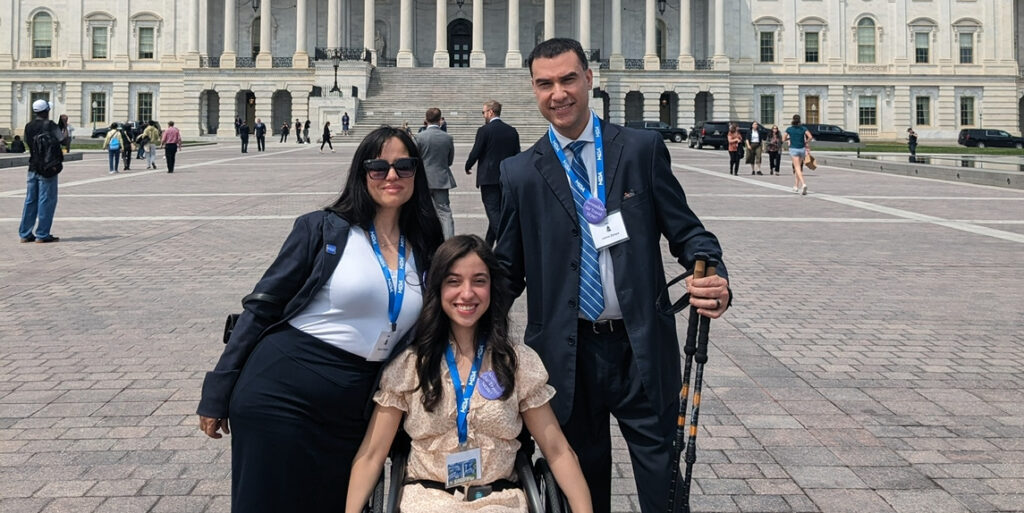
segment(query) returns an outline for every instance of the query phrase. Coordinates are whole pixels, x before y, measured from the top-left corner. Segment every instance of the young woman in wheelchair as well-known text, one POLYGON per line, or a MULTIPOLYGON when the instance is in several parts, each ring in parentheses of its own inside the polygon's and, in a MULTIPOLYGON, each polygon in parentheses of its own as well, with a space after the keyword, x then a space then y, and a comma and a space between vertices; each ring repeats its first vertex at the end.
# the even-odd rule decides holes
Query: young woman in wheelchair
POLYGON ((478 511, 519 513, 529 511, 524 493, 513 483, 515 455, 521 444, 517 439, 524 423, 548 462, 574 513, 592 512, 589 492, 577 459, 566 440, 548 403, 555 392, 547 383, 548 375, 537 354, 524 344, 511 342, 508 333, 509 293, 501 286, 503 272, 489 246, 477 236, 461 235, 445 241, 437 251, 426 277, 423 307, 417 325, 417 339, 384 370, 369 427, 353 463, 345 512, 359 513, 368 501, 399 428, 403 426, 411 441, 406 481, 403 485, 400 510, 416 513, 478 511))

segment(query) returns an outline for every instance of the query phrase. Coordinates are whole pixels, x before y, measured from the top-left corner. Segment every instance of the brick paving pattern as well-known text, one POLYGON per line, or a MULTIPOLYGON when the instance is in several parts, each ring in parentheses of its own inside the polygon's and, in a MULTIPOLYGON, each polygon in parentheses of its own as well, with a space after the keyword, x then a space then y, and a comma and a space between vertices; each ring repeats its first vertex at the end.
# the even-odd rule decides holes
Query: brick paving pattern
MULTIPOLYGON (((824 167, 808 175, 809 196, 791 194, 791 177, 727 176, 727 154, 672 145, 673 161, 693 207, 722 241, 737 298, 725 318, 712 322, 692 500, 693 512, 1024 512, 1024 192, 824 167)), ((314 147, 270 143, 268 152, 241 155, 235 145, 184 148, 174 175, 142 169, 108 177, 104 155, 95 153, 65 167, 53 232, 64 240, 55 244, 19 244, 15 235, 24 195, 24 173, 18 169, 0 172, 0 451, 0 510, 4 512, 221 512, 230 509, 230 452, 228 440, 209 440, 198 431, 194 412, 203 375, 218 358, 223 315, 234 311, 276 253, 295 216, 328 203, 340 189, 355 143, 342 140, 337 154, 319 154, 314 147)), ((457 232, 483 233, 486 223, 473 178, 456 171, 460 186, 452 196, 457 232)), ((613 510, 638 511, 626 446, 619 436, 614 441, 613 510)), ((525 324, 523 300, 513 311, 518 332, 525 324)), ((470 148, 459 144, 456 170, 470 148)))

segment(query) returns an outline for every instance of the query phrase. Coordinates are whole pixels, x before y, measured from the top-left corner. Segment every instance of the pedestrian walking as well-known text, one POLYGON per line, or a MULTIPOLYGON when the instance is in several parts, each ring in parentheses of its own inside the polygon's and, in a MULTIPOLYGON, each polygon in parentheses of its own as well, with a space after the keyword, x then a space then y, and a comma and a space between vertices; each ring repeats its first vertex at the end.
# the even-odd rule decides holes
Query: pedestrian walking
POLYGON ((262 121, 258 117, 254 126, 254 134, 256 138, 257 146, 257 151, 261 152, 265 151, 266 137, 266 125, 262 121))
POLYGON ((730 123, 727 138, 729 158, 729 169, 731 175, 738 175, 739 164, 742 157, 742 150, 743 138, 736 123, 730 123))
POLYGON ((908 149, 910 154, 909 161, 912 163, 916 162, 916 153, 918 142, 918 137, 916 133, 912 128, 913 127, 908 127, 907 131, 908 149))
POLYGON ((311 126, 311 122, 308 118, 303 125, 303 139, 306 144, 310 144, 309 131, 311 126))
POLYGON ((297 117, 294 124, 296 140, 298 144, 303 144, 302 133, 302 124, 297 117))
POLYGON ((182 144, 182 140, 180 135, 180 131, 175 127, 173 121, 169 121, 167 130, 162 134, 161 143, 165 150, 165 156, 167 164, 167 173, 173 173, 176 161, 176 155, 180 149, 182 144))
POLYGON ((795 183, 792 191, 806 196, 808 188, 803 177, 803 170, 804 162, 810 151, 809 144, 813 138, 808 129, 802 125, 800 114, 795 114, 792 119, 791 126, 787 128, 783 136, 783 140, 789 143, 789 153, 793 164, 795 183))
MULTIPOLYGON (((720 258, 722 250, 715 236, 706 230, 689 206, 671 165, 669 152, 658 132, 627 129, 600 119, 588 106, 593 89, 593 73, 580 42, 557 37, 538 44, 526 60, 540 113, 550 122, 550 129, 529 149, 501 163, 502 204, 496 254, 506 270, 514 298, 526 291, 528 303, 524 343, 535 349, 550 372, 549 382, 557 392, 550 404, 583 469, 596 513, 611 511, 612 447, 608 415, 615 415, 629 451, 641 512, 665 512, 671 482, 670 467, 681 385, 680 353, 674 318, 658 311, 658 294, 666 286, 661 244, 663 235, 682 268, 692 270, 698 252, 720 258)), ((718 276, 686 280, 691 302, 703 316, 718 318, 728 309, 730 298, 725 264, 718 265, 718 276)))
POLYGON ((8 151, 10 153, 25 153, 26 149, 24 142, 19 135, 15 135, 12 140, 12 142, 8 151))
POLYGON ((239 128, 239 135, 241 143, 241 153, 247 153, 247 150, 249 141, 250 129, 246 122, 242 120, 242 124, 239 128))
POLYGON ((401 129, 411 136, 412 134, 411 130, 407 121, 404 121, 401 127, 401 129))
POLYGON ((440 125, 440 129, 445 132, 447 132, 447 125, 446 121, 444 117, 442 117, 441 120, 440 125))
POLYGON ((237 138, 240 134, 240 130, 243 123, 244 123, 241 117, 236 115, 236 116, 234 123, 235 131, 235 135, 237 138))
POLYGON ((147 159, 147 169, 157 169, 156 160, 157 145, 161 142, 161 135, 160 131, 157 127, 155 121, 149 120, 143 134, 145 137, 145 144, 147 159))
POLYGON ((280 138, 279 143, 283 143, 287 142, 287 140, 290 130, 289 123, 287 122, 283 122, 279 130, 281 135, 280 138))
POLYGON ((425 117, 426 129, 416 135, 414 139, 421 155, 433 204, 441 224, 445 239, 450 239, 454 234, 454 222, 451 208, 449 190, 456 187, 454 176, 451 169, 454 159, 455 148, 452 136, 440 130, 439 124, 441 109, 433 107, 426 110, 425 117))
POLYGON ((0 153, 6 153, 7 151, 7 143, 2 134, 0 134, 0 153))
POLYGON ((781 155, 780 152, 782 144, 782 137, 777 125, 773 125, 767 137, 765 148, 769 156, 770 175, 778 174, 781 175, 780 168, 781 155))
POLYGON ((21 219, 18 230, 21 243, 35 242, 40 243, 58 242, 60 238, 53 235, 51 229, 58 197, 58 175, 62 169, 63 155, 62 150, 64 133, 50 118, 51 105, 48 101, 40 99, 31 104, 35 118, 24 126, 24 134, 30 155, 28 167, 26 195, 21 219))
POLYGON ((350 119, 349 115, 346 111, 341 118, 342 132, 344 136, 349 136, 350 124, 350 119))
POLYGON ((324 126, 322 136, 322 141, 320 149, 320 153, 323 153, 323 148, 325 144, 330 148, 332 153, 336 152, 335 151, 331 142, 330 122, 326 121, 324 126))
POLYGON ((63 146, 66 153, 70 153, 70 146, 72 141, 74 128, 69 122, 69 118, 67 114, 61 114, 57 124, 63 136, 63 146))
POLYGON ((481 113, 484 119, 484 125, 477 130, 474 143, 465 165, 466 174, 471 174, 472 167, 477 166, 476 186, 480 191, 488 222, 485 239, 492 246, 496 241, 501 209, 502 195, 500 176, 500 164, 503 160, 520 152, 520 139, 516 129, 501 120, 502 105, 497 100, 489 100, 483 104, 481 113))
POLYGON ((119 128, 118 123, 112 123, 107 133, 102 148, 108 150, 108 174, 117 174, 122 152, 128 144, 128 139, 119 128))
MULTIPOLYGON (((129 171, 133 158, 133 142, 124 123, 119 123, 117 129, 120 133, 121 139, 123 142, 121 149, 121 158, 124 171, 129 171)), ((144 145, 140 145, 136 143, 135 146, 139 146, 141 150, 144 145)))
POLYGON ((426 179, 415 143, 403 132, 388 126, 371 131, 357 148, 339 198, 329 207, 298 217, 278 256, 248 298, 215 369, 206 375, 198 408, 200 429, 211 438, 222 438, 218 431, 231 432, 232 511, 250 513, 298 512, 311 513, 337 512, 345 502, 352 462, 369 424, 366 416, 381 367, 407 347, 406 338, 421 310, 424 292, 422 280, 442 239, 442 231, 431 204, 426 179))
POLYGON ((746 163, 751 165, 752 175, 762 175, 761 169, 762 157, 762 149, 763 151, 761 136, 761 127, 756 121, 752 121, 749 138, 745 140, 746 158, 746 163))

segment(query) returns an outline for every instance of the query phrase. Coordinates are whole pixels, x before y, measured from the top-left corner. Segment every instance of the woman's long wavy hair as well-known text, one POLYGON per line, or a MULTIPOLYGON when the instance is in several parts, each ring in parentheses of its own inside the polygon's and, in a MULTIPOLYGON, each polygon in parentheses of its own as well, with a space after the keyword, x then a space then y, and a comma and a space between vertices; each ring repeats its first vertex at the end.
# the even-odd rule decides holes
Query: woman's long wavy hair
POLYGON ((363 139, 354 154, 345 185, 338 199, 325 209, 340 215, 353 225, 368 230, 374 220, 378 206, 368 192, 367 175, 363 161, 379 158, 385 143, 392 138, 400 139, 410 156, 418 159, 412 198, 400 209, 399 224, 401 232, 407 239, 415 255, 419 270, 429 269, 431 256, 443 240, 442 229, 430 195, 426 175, 421 156, 415 144, 408 134, 401 130, 390 126, 383 126, 372 131, 363 139))
POLYGON ((422 391, 422 404, 427 411, 433 411, 440 401, 443 391, 441 379, 441 371, 451 334, 451 322, 442 307, 441 290, 445 280, 456 261, 472 253, 480 257, 490 272, 490 306, 480 319, 476 327, 476 340, 486 338, 488 350, 491 354, 492 368, 503 390, 501 399, 507 399, 514 389, 517 364, 516 352, 509 337, 509 312, 511 297, 505 284, 506 275, 490 247, 476 235, 458 235, 444 242, 438 249, 427 274, 422 309, 417 324, 418 333, 412 345, 417 357, 416 364, 419 386, 422 391))

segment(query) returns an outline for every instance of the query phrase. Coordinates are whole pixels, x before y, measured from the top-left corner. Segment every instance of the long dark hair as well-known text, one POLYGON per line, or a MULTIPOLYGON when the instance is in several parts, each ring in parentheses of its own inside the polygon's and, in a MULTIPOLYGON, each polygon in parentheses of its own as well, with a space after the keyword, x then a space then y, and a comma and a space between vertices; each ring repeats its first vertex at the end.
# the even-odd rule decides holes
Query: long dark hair
POLYGON ((399 226, 414 252, 419 269, 428 269, 432 255, 443 240, 442 229, 431 199, 425 171, 420 154, 414 142, 404 131, 388 126, 383 126, 367 134, 355 151, 344 188, 337 200, 325 209, 337 213, 353 225, 368 231, 377 213, 377 205, 369 193, 363 161, 378 158, 385 143, 392 138, 400 139, 410 156, 418 159, 414 183, 413 195, 401 209, 399 217, 399 226))
POLYGON ((456 261, 472 253, 480 257, 490 272, 490 306, 477 323, 476 334, 478 340, 486 336, 488 349, 491 353, 492 368, 503 389, 501 399, 507 399, 514 389, 517 364, 516 352, 508 335, 509 328, 508 313, 512 299, 505 285, 506 275, 488 244, 475 235, 458 235, 444 242, 437 250, 427 276, 422 308, 417 324, 418 333, 412 345, 417 357, 416 364, 419 386, 422 391, 422 404, 427 411, 433 411, 442 397, 441 368, 450 337, 450 320, 442 308, 441 289, 452 267, 456 261))

